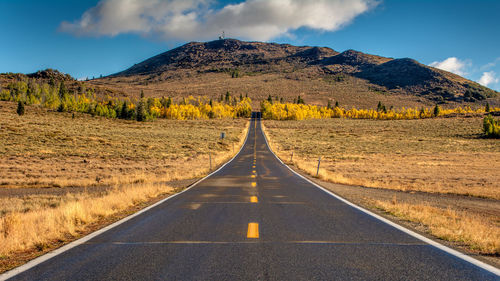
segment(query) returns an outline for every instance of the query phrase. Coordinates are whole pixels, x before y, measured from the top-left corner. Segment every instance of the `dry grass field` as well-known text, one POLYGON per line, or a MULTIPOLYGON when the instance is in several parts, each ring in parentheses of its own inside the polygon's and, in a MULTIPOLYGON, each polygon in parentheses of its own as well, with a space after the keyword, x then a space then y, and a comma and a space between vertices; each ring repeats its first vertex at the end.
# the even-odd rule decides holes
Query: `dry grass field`
POLYGON ((337 119, 302 121, 265 121, 266 133, 271 142, 271 146, 282 160, 315 177, 318 157, 322 157, 319 180, 350 185, 352 188, 332 185, 330 189, 349 199, 356 201, 364 206, 382 210, 397 217, 420 225, 422 230, 442 239, 462 244, 476 253, 496 256, 500 254, 500 193, 499 184, 500 146, 498 140, 486 139, 481 138, 482 118, 444 118, 417 120, 389 121, 337 119), (292 150, 294 154, 292 164, 290 160, 292 150), (360 191, 358 186, 366 187, 360 191))
POLYGON ((140 122, 108 119, 82 114, 60 113, 33 106, 27 107, 25 116, 15 114, 16 104, 8 102, 0 102, 0 109, 0 200, 0 273, 90 231, 130 213, 137 208, 176 192, 169 182, 203 176, 209 172, 209 152, 212 156, 212 169, 226 161, 239 150, 244 141, 248 120, 241 119, 185 121, 161 120, 150 122, 140 122), (218 139, 222 131, 226 132, 226 138, 223 143, 218 139))
POLYGON ((498 140, 482 138, 482 118, 442 118, 434 119, 390 121, 334 119, 290 122, 264 121, 268 134, 280 155, 289 160, 293 150, 295 159, 306 166, 316 167, 318 157, 322 157, 321 167, 326 176, 335 182, 356 185, 412 191, 459 194, 500 199, 499 181, 500 146, 498 140))
POLYGON ((233 145, 238 142, 246 121, 241 119, 180 121, 159 119, 153 122, 138 122, 92 117, 86 114, 76 114, 72 119, 72 114, 51 112, 39 107, 28 107, 26 115, 18 116, 15 112, 16 104, 3 102, 0 105, 0 118, 2 122, 0 132, 0 175, 0 187, 34 187, 38 188, 55 187, 71 187, 112 185, 124 183, 155 182, 175 179, 180 176, 184 177, 193 171, 208 170, 209 165, 208 152, 216 155, 233 153, 233 145), (219 137, 222 131, 226 132, 227 137, 222 144, 219 137))

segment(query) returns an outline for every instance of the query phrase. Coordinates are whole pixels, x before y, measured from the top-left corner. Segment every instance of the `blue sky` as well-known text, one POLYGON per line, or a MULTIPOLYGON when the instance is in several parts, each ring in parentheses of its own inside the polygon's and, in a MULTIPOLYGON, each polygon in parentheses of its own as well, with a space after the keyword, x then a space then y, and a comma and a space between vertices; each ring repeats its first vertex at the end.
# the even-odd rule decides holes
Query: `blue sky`
POLYGON ((331 0, 303 1, 289 0, 290 7, 283 7, 282 1, 274 0, 219 1, 213 0, 134 0, 125 2, 121 0, 40 1, 30 0, 0 0, 0 37, 0 72, 17 72, 28 73, 51 67, 80 78, 111 74, 125 69, 145 59, 190 41, 207 41, 215 38, 223 28, 229 37, 241 39, 305 45, 327 46, 338 51, 353 49, 373 54, 396 58, 407 57, 460 74, 465 77, 500 91, 500 1, 490 0, 475 1, 445 0, 396 1, 354 0, 349 1, 331 0))

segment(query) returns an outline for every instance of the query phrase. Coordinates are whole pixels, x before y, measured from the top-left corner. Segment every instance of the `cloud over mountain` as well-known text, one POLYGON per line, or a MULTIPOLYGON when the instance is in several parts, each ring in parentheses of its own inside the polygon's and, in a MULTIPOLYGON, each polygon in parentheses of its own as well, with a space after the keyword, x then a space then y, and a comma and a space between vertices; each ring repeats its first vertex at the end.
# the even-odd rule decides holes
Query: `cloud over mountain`
POLYGON ((289 35, 298 28, 308 28, 320 31, 335 31, 350 23, 355 17, 368 11, 376 6, 378 2, 374 0, 317 0, 313 1, 299 0, 247 0, 238 4, 229 4, 217 9, 213 0, 102 0, 96 6, 89 9, 77 20, 70 22, 66 21, 61 23, 60 30, 81 36, 114 36, 124 33, 133 33, 165 40, 202 40, 214 38, 224 30, 229 36, 245 39, 266 41, 279 36, 289 35))
POLYGON ((484 72, 478 82, 483 85, 486 86, 493 84, 499 83, 499 78, 496 77, 496 73, 494 71, 490 71, 488 72, 484 72))
POLYGON ((465 73, 466 75, 465 69, 467 65, 467 63, 455 57, 450 57, 441 62, 437 61, 430 64, 430 66, 434 67, 463 76, 465 73))

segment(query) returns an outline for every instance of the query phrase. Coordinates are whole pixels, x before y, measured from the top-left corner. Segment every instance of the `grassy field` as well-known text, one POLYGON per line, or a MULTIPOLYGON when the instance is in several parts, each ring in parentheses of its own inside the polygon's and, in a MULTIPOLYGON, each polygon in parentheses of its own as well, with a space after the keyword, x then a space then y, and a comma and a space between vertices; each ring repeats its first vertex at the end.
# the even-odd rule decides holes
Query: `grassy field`
POLYGON ((0 246, 0 272, 8 269, 88 232, 111 220, 124 216, 140 207, 176 192, 169 182, 199 177, 207 174, 210 168, 209 153, 212 159, 212 169, 226 161, 240 149, 246 134, 248 120, 240 119, 186 121, 158 120, 151 122, 140 122, 108 119, 82 114, 60 113, 33 106, 27 107, 25 116, 15 114, 16 104, 8 102, 0 102, 0 140, 0 246), (218 137, 223 130, 227 135, 223 143, 218 137))
MULTIPOLYGON (((400 121, 389 121, 334 119, 303 121, 264 121, 265 127, 273 149, 282 160, 313 176, 316 176, 317 160, 321 156, 321 167, 318 179, 324 181, 371 188, 370 195, 357 195, 360 203, 366 206, 382 210, 387 213, 423 226, 423 230, 439 238, 463 244, 474 251, 485 255, 500 255, 500 215, 480 212, 486 206, 494 206, 497 210, 500 203, 500 191, 498 184, 500 180, 500 146, 498 140, 482 139, 482 118, 473 118, 446 118, 400 121), (450 205, 450 195, 452 200, 459 202, 471 197, 481 201, 474 204, 478 211, 464 210, 458 204, 450 205), (378 198, 376 190, 385 191, 394 191, 394 199, 378 198), (412 195, 416 197, 426 194, 432 197, 431 203, 411 199, 412 195), (399 202, 395 197, 403 192, 407 202, 399 202), (293 151, 293 163, 289 162, 293 151)), ((342 190, 342 196, 347 198, 351 196, 349 191, 342 190)))
POLYGON ((416 191, 459 194, 500 199, 500 190, 498 186, 500 176, 498 172, 500 160, 500 146, 498 140, 482 138, 482 118, 445 118, 403 121, 386 121, 335 119, 289 122, 264 121, 269 135, 283 159, 289 159, 293 150, 295 160, 301 159, 303 166, 316 167, 318 157, 322 157, 321 165, 324 176, 335 182, 372 187, 416 191))
POLYGON ((189 172, 209 168, 208 153, 216 155, 233 153, 233 144, 238 142, 246 121, 242 119, 185 121, 165 120, 157 120, 153 122, 141 122, 96 118, 86 114, 76 114, 73 119, 71 113, 54 113, 38 107, 28 107, 26 115, 18 116, 15 112, 16 104, 3 102, 0 105, 0 117, 2 121, 0 133, 0 175, 0 186, 7 187, 70 187, 120 184, 121 183, 154 182, 176 179, 181 173, 183 178, 189 172), (218 140, 222 131, 226 132, 227 137, 223 144, 218 140), (183 171, 180 167, 187 168, 183 171))

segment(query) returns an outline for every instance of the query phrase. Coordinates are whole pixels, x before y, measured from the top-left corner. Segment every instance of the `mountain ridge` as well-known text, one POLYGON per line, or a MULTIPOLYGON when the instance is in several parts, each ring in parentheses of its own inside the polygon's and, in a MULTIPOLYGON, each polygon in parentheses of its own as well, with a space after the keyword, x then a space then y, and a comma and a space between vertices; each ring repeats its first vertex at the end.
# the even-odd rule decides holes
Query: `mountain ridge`
POLYGON ((249 42, 232 39, 225 39, 206 42, 191 42, 145 60, 123 71, 111 75, 107 78, 134 77, 138 80, 146 80, 150 83, 165 81, 171 79, 182 79, 211 72, 232 72, 237 71, 239 76, 250 75, 257 75, 267 73, 284 74, 291 78, 295 72, 296 76, 304 76, 310 79, 340 79, 337 77, 346 77, 355 82, 366 83, 368 88, 384 93, 414 95, 432 102, 442 103, 447 102, 475 102, 497 97, 497 92, 472 81, 452 73, 422 64, 410 58, 390 58, 368 54, 353 50, 339 52, 328 47, 306 46, 295 46, 288 44, 249 42))

